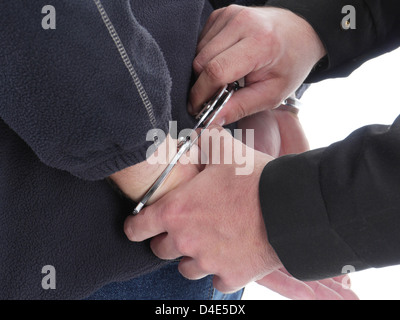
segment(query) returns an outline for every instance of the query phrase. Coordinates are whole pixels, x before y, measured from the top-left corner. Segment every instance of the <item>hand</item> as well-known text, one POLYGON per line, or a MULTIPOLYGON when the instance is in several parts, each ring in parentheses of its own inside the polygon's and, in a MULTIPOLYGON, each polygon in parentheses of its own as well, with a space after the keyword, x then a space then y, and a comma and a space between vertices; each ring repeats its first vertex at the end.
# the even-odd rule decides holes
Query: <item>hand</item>
MULTIPOLYGON (((254 156, 254 173, 249 176, 235 176, 235 165, 209 165, 199 174, 181 185, 135 217, 128 217, 125 223, 125 233, 131 241, 141 241, 154 237, 150 244, 153 252, 162 259, 174 259, 181 256, 185 257, 179 265, 180 272, 189 279, 198 279, 210 274, 215 274, 214 286, 221 291, 226 292, 235 291, 250 282, 255 281, 291 299, 358 299, 352 291, 342 289, 335 278, 316 282, 304 283, 294 278, 285 272, 277 256, 268 242, 258 200, 251 201, 251 196, 258 198, 258 178, 263 167, 272 158, 257 152, 254 156), (230 190, 223 197, 212 190, 230 190), (246 190, 246 199, 243 198, 243 190, 246 190), (210 179, 212 187, 210 192, 210 179)), ((212 160, 213 153, 223 153, 226 141, 230 142, 234 145, 233 150, 247 149, 223 130, 219 133, 225 140, 223 145, 214 144, 207 150, 202 150, 212 160)), ((208 138, 205 132, 201 141, 208 138)), ((215 132, 210 132, 215 137, 215 132)))
POLYGON ((268 274, 282 266, 272 247, 269 245, 260 206, 258 186, 262 170, 272 157, 249 149, 221 128, 215 128, 202 134, 201 141, 202 152, 211 160, 216 155, 221 156, 221 163, 226 155, 232 155, 232 151, 253 157, 254 170, 247 176, 236 175, 239 164, 210 164, 191 180, 179 186, 152 205, 146 208, 136 217, 128 217, 125 223, 125 233, 131 241, 141 241, 152 238, 151 247, 155 255, 162 259, 172 259, 184 257, 179 265, 180 272, 188 279, 199 279, 211 274, 215 275, 214 286, 222 292, 230 292, 238 290, 250 282, 261 279, 268 274), (205 146, 211 135, 213 142, 209 148, 205 146), (231 154, 224 155, 224 150, 231 154), (214 142, 219 135, 218 143, 214 142))
POLYGON ((273 110, 266 110, 242 119, 238 123, 238 128, 242 130, 243 134, 243 140, 246 144, 247 139, 245 130, 250 129, 254 130, 254 149, 261 152, 268 154, 275 158, 284 155, 301 153, 309 150, 309 144, 301 124, 297 115, 291 112, 282 110, 278 108, 273 110))
POLYGON ((233 5, 214 12, 210 17, 200 37, 198 48, 198 53, 192 66, 199 78, 191 90, 189 110, 192 114, 199 112, 202 104, 210 98, 221 86, 245 77, 246 87, 236 93, 218 117, 218 124, 229 124, 250 115, 268 109, 273 109, 299 88, 317 62, 326 55, 325 49, 319 38, 311 26, 305 20, 288 10, 269 7, 245 7, 233 5))

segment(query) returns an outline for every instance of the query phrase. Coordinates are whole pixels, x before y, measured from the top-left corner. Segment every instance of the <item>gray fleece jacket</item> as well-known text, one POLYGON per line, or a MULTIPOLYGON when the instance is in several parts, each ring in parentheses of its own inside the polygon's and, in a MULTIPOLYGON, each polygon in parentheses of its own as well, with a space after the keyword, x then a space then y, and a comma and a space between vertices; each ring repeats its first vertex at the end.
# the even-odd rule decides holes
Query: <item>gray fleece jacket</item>
MULTIPOLYGON (((207 0, 101 0, 103 8, 119 36, 131 63, 152 105, 151 109, 145 107, 132 73, 121 56, 117 40, 111 37, 106 18, 94 0, 52 0, 51 5, 56 9, 56 29, 43 29, 42 22, 46 15, 41 9, 50 2, 42 0, 0 1, 0 264, 0 299, 82 299, 107 283, 131 279, 151 271, 165 263, 154 257, 147 243, 130 243, 123 233, 123 221, 135 205, 120 197, 105 180, 110 174, 145 160, 146 151, 152 142, 146 141, 147 131, 155 127, 168 131, 168 120, 176 120, 180 129, 192 127, 194 122, 186 110, 187 95, 192 81, 192 63, 199 33, 213 8, 207 0), (56 290, 44 290, 42 286, 42 267, 52 265, 56 271, 56 290)), ((234 1, 215 1, 214 5, 226 5, 234 1)))

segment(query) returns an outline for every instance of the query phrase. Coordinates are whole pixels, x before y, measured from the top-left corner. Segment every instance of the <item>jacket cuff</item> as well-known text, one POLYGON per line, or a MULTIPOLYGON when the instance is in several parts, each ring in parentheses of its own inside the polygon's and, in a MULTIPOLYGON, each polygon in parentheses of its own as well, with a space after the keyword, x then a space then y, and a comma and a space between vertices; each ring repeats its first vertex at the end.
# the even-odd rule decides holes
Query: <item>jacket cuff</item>
POLYGON ((261 206, 269 241, 287 270, 295 277, 304 281, 318 280, 340 275, 348 264, 358 271, 367 268, 351 248, 335 231, 330 225, 329 217, 324 202, 319 183, 319 172, 318 165, 323 149, 299 155, 282 157, 271 162, 265 167, 261 177, 259 185, 261 206))
POLYGON ((127 151, 122 153, 118 153, 110 155, 105 159, 96 163, 92 166, 88 166, 76 167, 70 169, 70 173, 79 178, 84 180, 93 181, 102 180, 117 172, 122 170, 126 168, 142 162, 146 160, 146 154, 148 149, 150 145, 146 146, 143 146, 133 151, 127 151))
MULTIPOLYGON (((100 153, 93 155, 92 161, 80 161, 72 163, 66 163, 65 166, 69 167, 68 172, 77 177, 84 180, 93 181, 102 180, 119 171, 147 160, 148 157, 156 150, 154 141, 147 140, 135 145, 131 148, 125 147, 126 148, 116 147, 104 153, 100 153)), ((166 122, 161 125, 159 129, 161 133, 169 132, 169 128, 167 122, 166 122)), ((158 143, 160 144, 164 142, 165 138, 164 134, 160 134, 158 137, 158 143)))

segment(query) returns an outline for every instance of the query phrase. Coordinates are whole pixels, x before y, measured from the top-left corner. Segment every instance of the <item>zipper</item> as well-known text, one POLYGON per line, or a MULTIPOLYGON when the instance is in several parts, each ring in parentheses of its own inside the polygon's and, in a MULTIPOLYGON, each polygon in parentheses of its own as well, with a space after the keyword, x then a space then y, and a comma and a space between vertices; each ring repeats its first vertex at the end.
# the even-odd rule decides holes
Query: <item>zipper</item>
MULTIPOLYGON (((108 30, 110 35, 114 42, 118 50, 122 60, 125 66, 129 72, 132 79, 135 85, 139 95, 146 110, 151 124, 154 130, 157 128, 157 122, 155 117, 154 112, 153 106, 133 65, 121 40, 116 30, 109 17, 100 0, 93 0, 96 5, 99 12, 104 23, 108 30)), ((154 132, 153 140, 157 143, 158 142, 158 138, 154 132)), ((155 130, 152 131, 155 132, 155 130)))

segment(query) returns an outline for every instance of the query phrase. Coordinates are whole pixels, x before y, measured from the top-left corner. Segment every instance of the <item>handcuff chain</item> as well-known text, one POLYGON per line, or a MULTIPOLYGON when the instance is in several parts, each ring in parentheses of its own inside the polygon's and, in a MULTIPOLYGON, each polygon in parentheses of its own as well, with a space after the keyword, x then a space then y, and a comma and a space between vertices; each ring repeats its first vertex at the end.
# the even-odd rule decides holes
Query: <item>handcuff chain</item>
POLYGON ((202 134, 211 124, 229 100, 235 91, 239 90, 239 86, 237 82, 226 85, 215 97, 205 104, 202 110, 196 118, 199 120, 192 132, 201 127, 201 132, 192 140, 189 135, 178 140, 177 153, 171 161, 145 195, 133 211, 133 215, 137 215, 143 208, 157 190, 165 181, 168 177, 170 173, 183 155, 193 146, 202 134))

